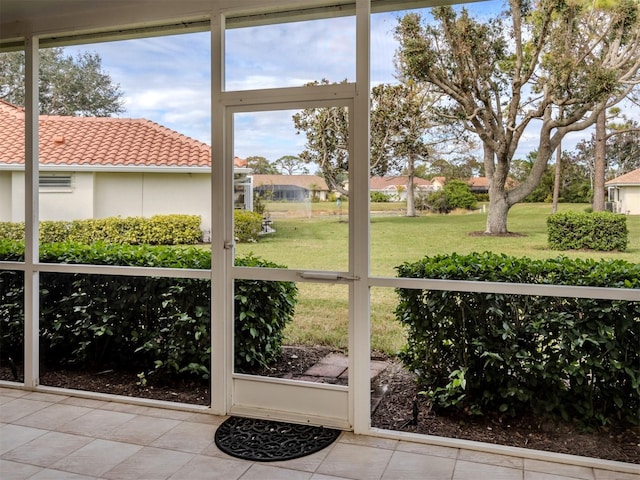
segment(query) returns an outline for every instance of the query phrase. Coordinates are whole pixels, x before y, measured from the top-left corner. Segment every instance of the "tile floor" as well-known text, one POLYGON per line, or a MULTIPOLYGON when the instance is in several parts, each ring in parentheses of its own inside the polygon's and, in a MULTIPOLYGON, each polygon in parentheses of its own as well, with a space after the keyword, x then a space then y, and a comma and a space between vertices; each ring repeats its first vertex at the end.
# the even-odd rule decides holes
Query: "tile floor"
POLYGON ((426 480, 567 480, 571 479, 600 480, 640 480, 640 469, 629 464, 626 473, 597 468, 566 464, 367 436, 360 436, 345 432, 332 446, 313 455, 285 462, 259 463, 240 460, 226 455, 214 445, 214 431, 225 418, 211 415, 36 392, 0 387, 0 480, 29 479, 37 480, 142 479, 202 480, 209 479, 240 480, 311 480, 368 479, 385 480, 417 479, 426 480))

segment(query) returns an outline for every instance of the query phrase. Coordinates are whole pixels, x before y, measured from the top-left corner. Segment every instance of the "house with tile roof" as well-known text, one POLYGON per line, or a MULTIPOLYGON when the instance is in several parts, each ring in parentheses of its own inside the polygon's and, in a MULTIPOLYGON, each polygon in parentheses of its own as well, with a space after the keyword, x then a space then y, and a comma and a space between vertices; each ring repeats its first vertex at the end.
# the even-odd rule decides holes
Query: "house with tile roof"
POLYGON ((279 175, 253 174, 251 176, 253 183, 253 189, 256 193, 273 200, 298 201, 315 198, 321 201, 326 201, 328 197, 329 189, 326 182, 322 177, 315 175, 279 175))
POLYGON ((622 213, 630 215, 640 215, 640 169, 636 169, 609 181, 605 184, 608 190, 608 203, 611 211, 618 213, 622 213))
MULTIPOLYGON (((406 200, 406 193, 408 181, 408 176, 387 176, 383 177, 375 176, 370 178, 370 192, 379 192, 389 196, 393 201, 402 201, 406 200)), ((414 189, 416 193, 428 193, 434 190, 434 187, 431 181, 418 177, 414 177, 414 189)))
MULTIPOLYGON (((73 117, 41 115, 39 121, 39 214, 41 220, 69 220, 93 218, 138 216, 147 217, 158 214, 194 214, 202 217, 202 231, 210 230, 211 153, 210 146, 146 119, 99 117, 73 117)), ((0 100, 0 221, 24 221, 25 203, 24 179, 25 171, 25 114, 22 108, 0 100)), ((237 175, 248 173, 248 169, 236 168, 237 175)))

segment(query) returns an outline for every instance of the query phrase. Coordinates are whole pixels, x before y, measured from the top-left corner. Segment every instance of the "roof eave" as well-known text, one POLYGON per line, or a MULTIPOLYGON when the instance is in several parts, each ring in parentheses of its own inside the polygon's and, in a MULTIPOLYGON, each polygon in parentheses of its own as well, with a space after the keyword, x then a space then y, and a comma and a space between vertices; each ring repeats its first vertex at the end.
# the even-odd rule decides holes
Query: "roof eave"
MULTIPOLYGON (((195 167, 173 166, 133 166, 111 165, 88 166, 82 165, 52 165, 40 164, 39 171, 44 172, 98 172, 121 173, 195 173, 206 174, 211 173, 211 167, 195 167)), ((24 164, 0 164, 0 171, 24 171, 25 167, 24 164)), ((239 168, 234 168, 234 173, 250 173, 252 169, 246 168, 239 168)))

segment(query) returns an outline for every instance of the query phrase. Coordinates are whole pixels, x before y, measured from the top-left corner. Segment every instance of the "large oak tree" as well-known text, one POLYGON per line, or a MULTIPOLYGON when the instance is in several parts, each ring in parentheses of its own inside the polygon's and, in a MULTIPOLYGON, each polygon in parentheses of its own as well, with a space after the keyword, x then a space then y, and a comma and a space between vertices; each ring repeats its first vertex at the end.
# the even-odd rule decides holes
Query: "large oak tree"
POLYGON ((486 227, 487 234, 507 233, 507 217, 510 207, 521 201, 536 188, 554 151, 568 133, 593 126, 600 112, 624 99, 639 81, 640 57, 640 7, 636 0, 612 0, 604 2, 585 0, 508 0, 505 12, 486 21, 475 20, 464 7, 459 12, 448 6, 433 8, 433 23, 424 23, 420 16, 412 13, 400 19, 396 31, 399 42, 398 61, 406 77, 431 84, 451 101, 439 111, 442 116, 460 121, 466 129, 478 135, 483 145, 485 172, 490 181, 490 204, 486 227), (538 135, 536 159, 528 176, 515 189, 505 189, 511 162, 525 131, 534 128, 538 135))
MULTIPOLYGON (((85 52, 78 54, 75 58, 66 54, 62 48, 40 49, 39 88, 40 114, 72 116, 109 116, 124 112, 123 95, 120 88, 102 68, 100 56, 96 53, 85 52)), ((25 59, 24 52, 0 53, 0 98, 15 105, 24 106, 25 92, 25 59)))

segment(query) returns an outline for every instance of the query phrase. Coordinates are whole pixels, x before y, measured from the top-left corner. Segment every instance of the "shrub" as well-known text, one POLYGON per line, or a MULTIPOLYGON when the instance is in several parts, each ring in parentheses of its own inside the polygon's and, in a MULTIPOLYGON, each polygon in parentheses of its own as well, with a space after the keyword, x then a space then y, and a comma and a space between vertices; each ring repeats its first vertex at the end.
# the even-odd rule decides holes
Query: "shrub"
POLYGON ((451 180, 445 184, 444 189, 443 189, 447 199, 447 202, 451 209, 457 208, 470 209, 475 209, 477 202, 475 197, 471 192, 469 186, 464 182, 460 180, 451 180))
POLYGON ((420 196, 416 202, 416 207, 422 210, 428 210, 435 213, 449 213, 452 209, 444 190, 439 190, 430 193, 424 197, 420 196))
MULTIPOLYGON (((482 414, 495 413, 517 416, 533 413, 576 419, 584 425, 620 422, 639 423, 640 401, 640 351, 637 346, 640 335, 640 301, 626 301, 432 290, 398 289, 400 300, 395 315, 408 329, 408 343, 400 355, 405 365, 417 374, 425 394, 430 398, 436 410, 449 409, 482 414)), ((559 258, 544 260, 534 260, 487 253, 463 256, 457 255, 427 257, 417 262, 403 264, 396 268, 400 277, 628 288, 640 289, 640 265, 608 260, 599 261, 559 258)))
POLYGON ((550 248, 558 250, 570 250, 589 249, 603 251, 610 251, 614 250, 625 251, 628 244, 628 231, 626 221, 626 216, 609 212, 561 212, 549 216, 547 220, 548 234, 548 241, 550 248))
MULTIPOLYGON (((149 218, 137 217, 111 217, 99 219, 92 219, 68 221, 41 221, 39 225, 39 237, 40 243, 56 243, 69 241, 88 244, 101 241, 135 245, 141 244, 160 245, 186 245, 199 243, 202 239, 202 232, 200 228, 201 218, 195 215, 187 215, 173 214, 171 215, 156 215, 149 218)), ((0 238, 11 240, 24 240, 24 223, 0 222, 0 238)))
MULTIPOLYGON (((42 360, 49 365, 74 365, 85 367, 137 369, 146 375, 155 372, 166 374, 192 374, 208 378, 211 352, 210 280, 203 279, 149 277, 41 272, 41 290, 40 347, 42 360)), ((294 283, 238 280, 235 283, 236 369, 245 369, 269 365, 280 353, 283 327, 293 318, 297 290, 294 283)), ((41 261, 45 262, 197 269, 210 268, 210 252, 193 247, 172 247, 61 243, 41 245, 41 261)), ((0 350, 3 355, 23 350, 22 326, 23 322, 23 275, 19 272, 5 271, 0 273, 0 350)), ((0 260, 21 261, 24 257, 24 246, 16 242, 0 241, 0 260)), ((237 265, 277 268, 281 266, 251 256, 235 260, 237 265)))
POLYGON ((392 197, 388 194, 381 192, 373 191, 371 192, 370 193, 370 201, 376 203, 383 203, 390 202, 392 197))
POLYGON ((255 212, 244 210, 234 210, 234 235, 237 242, 257 242, 260 233, 262 229, 263 216, 255 212))

